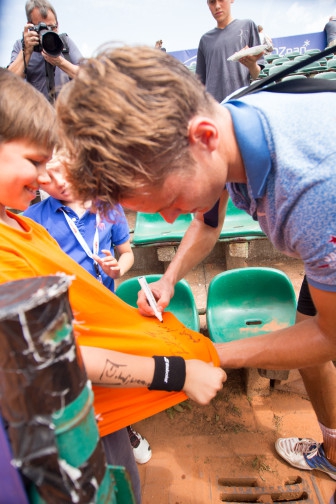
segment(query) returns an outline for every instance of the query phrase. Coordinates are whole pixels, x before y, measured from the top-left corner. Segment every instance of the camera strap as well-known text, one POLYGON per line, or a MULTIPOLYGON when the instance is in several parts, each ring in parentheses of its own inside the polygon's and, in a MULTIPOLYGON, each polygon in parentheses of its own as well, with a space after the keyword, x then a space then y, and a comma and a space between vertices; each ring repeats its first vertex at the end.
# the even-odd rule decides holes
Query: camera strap
MULTIPOLYGON (((46 81, 48 93, 48 99, 50 103, 54 104, 56 99, 55 80, 55 66, 45 62, 46 76, 46 81)), ((67 40, 68 35, 65 32, 59 35, 59 36, 63 44, 62 55, 67 61, 71 62, 69 51, 69 46, 67 40)))
POLYGON ((22 32, 22 37, 21 41, 22 49, 23 60, 24 70, 24 78, 27 79, 27 65, 26 61, 25 46, 24 35, 22 32))
POLYGON ((55 67, 49 63, 45 61, 46 81, 47 88, 48 92, 48 99, 50 103, 54 104, 56 96, 55 87, 55 67))

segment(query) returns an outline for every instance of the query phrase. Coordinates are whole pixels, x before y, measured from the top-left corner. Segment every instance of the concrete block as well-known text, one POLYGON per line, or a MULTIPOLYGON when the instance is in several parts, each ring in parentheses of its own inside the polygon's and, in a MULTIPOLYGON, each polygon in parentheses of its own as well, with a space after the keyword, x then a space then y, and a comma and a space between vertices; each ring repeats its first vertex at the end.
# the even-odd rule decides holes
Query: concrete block
POLYGON ((157 250, 157 256, 159 261, 162 262, 171 262, 175 255, 177 248, 178 247, 172 246, 165 246, 163 247, 158 247, 157 250))
POLYGON ((231 257, 236 257, 246 259, 249 257, 249 243, 247 242, 238 243, 234 242, 229 244, 229 253, 231 257))
POLYGON ((270 390, 270 380, 265 378, 261 377, 257 369, 251 368, 247 368, 243 371, 245 371, 245 385, 246 393, 248 397, 261 396, 269 396, 271 391, 270 390))

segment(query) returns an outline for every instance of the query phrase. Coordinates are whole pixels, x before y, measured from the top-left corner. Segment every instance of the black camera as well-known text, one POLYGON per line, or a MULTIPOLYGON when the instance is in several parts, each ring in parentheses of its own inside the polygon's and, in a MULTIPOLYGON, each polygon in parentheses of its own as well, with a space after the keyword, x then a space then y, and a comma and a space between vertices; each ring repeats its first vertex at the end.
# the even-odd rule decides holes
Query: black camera
POLYGON ((34 47, 34 51, 40 52, 43 50, 51 56, 55 57, 59 56, 62 52, 63 48, 63 44, 62 40, 59 35, 52 30, 46 23, 41 22, 28 30, 32 31, 36 31, 39 35, 39 43, 34 47))

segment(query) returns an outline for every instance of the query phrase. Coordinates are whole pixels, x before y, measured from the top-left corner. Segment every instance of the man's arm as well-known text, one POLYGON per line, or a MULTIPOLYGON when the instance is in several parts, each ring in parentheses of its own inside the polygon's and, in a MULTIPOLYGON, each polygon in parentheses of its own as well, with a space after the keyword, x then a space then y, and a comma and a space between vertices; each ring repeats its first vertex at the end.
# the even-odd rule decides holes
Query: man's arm
POLYGON ((196 66, 196 72, 195 70, 196 75, 200 78, 201 82, 205 85, 206 81, 206 69, 205 58, 201 48, 200 44, 197 51, 196 66))
POLYGON ((316 316, 288 328, 270 333, 266 335, 248 338, 228 343, 216 344, 216 349, 220 357, 221 365, 225 368, 257 367, 267 369, 293 369, 313 366, 336 359, 336 293, 325 291, 309 286, 313 301, 318 313, 316 316))
POLYGON ((54 57, 48 54, 44 51, 42 51, 42 55, 47 62, 54 66, 56 66, 61 70, 67 74, 70 78, 74 78, 77 74, 79 70, 79 66, 76 64, 74 64, 66 59, 65 58, 62 54, 56 57, 54 57))
MULTIPOLYGON (((154 375, 155 363, 153 357, 142 357, 94 347, 81 346, 81 352, 87 373, 90 380, 96 385, 120 388, 148 387, 152 384, 154 375)), ((198 360, 186 360, 186 376, 183 390, 189 398, 201 404, 208 404, 217 393, 221 389, 226 378, 226 374, 221 368, 215 367, 211 364, 198 360)))
MULTIPOLYGON (((173 259, 162 278, 156 282, 150 283, 150 287, 157 301, 158 309, 162 312, 168 305, 170 300, 174 294, 174 286, 180 280, 194 267, 207 257, 214 247, 218 239, 223 225, 227 203, 229 196, 227 191, 223 191, 219 206, 218 215, 218 226, 214 228, 204 223, 204 214, 200 213, 195 214, 195 217, 190 225, 183 238, 173 259)), ((147 316, 154 316, 152 309, 148 304, 144 293, 140 290, 138 296, 138 305, 140 313, 147 316)))
POLYGON ((23 33, 23 38, 24 52, 19 41, 14 45, 11 58, 11 62, 9 66, 8 65, 8 70, 22 77, 26 76, 25 75, 25 66, 27 67, 29 63, 32 54, 34 50, 34 46, 39 43, 39 38, 38 34, 33 30, 29 30, 35 25, 29 23, 25 25, 23 33))

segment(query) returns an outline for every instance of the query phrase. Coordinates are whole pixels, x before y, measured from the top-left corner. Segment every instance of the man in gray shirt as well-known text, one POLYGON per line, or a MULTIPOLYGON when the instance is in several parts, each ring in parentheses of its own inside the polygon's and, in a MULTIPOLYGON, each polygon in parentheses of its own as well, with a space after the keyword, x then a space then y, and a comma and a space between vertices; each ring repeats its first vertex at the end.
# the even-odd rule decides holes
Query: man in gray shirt
POLYGON ((332 15, 329 19, 328 23, 325 25, 324 30, 326 34, 327 42, 327 47, 330 47, 336 45, 336 15, 332 15))
POLYGON ((257 79, 261 69, 258 59, 262 65, 262 53, 254 56, 247 56, 239 60, 239 62, 226 60, 232 55, 247 46, 250 47, 260 45, 260 40, 258 30, 256 25, 253 21, 248 19, 242 20, 234 19, 231 13, 231 5, 234 0, 206 0, 210 10, 217 23, 217 27, 204 34, 200 40, 197 55, 196 73, 205 85, 207 90, 219 103, 230 94, 240 88, 249 85, 251 80, 257 79))
POLYGON ((66 34, 62 34, 63 49, 59 55, 52 55, 44 50, 35 50, 39 43, 39 33, 33 29, 41 23, 47 24, 47 30, 54 33, 58 33, 58 21, 55 9, 47 0, 28 0, 25 5, 27 21, 23 31, 22 40, 17 40, 14 44, 8 69, 12 72, 24 78, 32 85, 42 93, 52 102, 53 102, 62 86, 77 74, 82 55, 76 45, 66 34))

